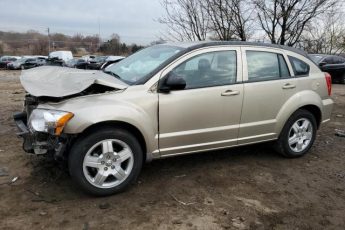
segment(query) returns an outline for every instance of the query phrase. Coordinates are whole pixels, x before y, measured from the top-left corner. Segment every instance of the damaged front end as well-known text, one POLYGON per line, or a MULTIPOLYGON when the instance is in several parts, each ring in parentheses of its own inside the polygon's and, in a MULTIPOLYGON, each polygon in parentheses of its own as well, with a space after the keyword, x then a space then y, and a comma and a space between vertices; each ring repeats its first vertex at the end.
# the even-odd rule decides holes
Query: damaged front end
POLYGON ((14 113, 14 120, 20 132, 16 134, 24 139, 23 146, 24 151, 38 155, 45 154, 51 155, 56 159, 63 158, 64 154, 75 137, 73 135, 63 133, 63 129, 68 122, 75 115, 69 111, 54 110, 54 103, 68 103, 68 100, 72 98, 95 94, 102 94, 107 92, 124 90, 128 85, 111 76, 99 71, 87 71, 64 68, 50 67, 40 67, 33 70, 23 71, 20 79, 23 86, 27 93, 24 103, 25 109, 21 112, 14 113), (44 104, 52 105, 49 110, 42 108, 44 104))
POLYGON ((60 111, 36 109, 39 103, 39 99, 28 94, 25 98, 25 108, 23 112, 18 112, 14 113, 13 117, 19 131, 16 136, 23 138, 23 147, 24 151, 38 155, 47 154, 54 157, 56 159, 62 159, 65 151, 73 138, 73 136, 62 133, 64 125, 73 117, 72 113, 60 111))

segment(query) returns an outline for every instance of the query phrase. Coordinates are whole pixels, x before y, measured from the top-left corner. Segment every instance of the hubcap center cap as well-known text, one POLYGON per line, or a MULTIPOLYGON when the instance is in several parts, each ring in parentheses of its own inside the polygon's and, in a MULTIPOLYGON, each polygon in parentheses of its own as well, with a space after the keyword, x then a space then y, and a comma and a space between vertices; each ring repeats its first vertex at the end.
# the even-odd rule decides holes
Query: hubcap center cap
POLYGON ((106 162, 106 166, 110 167, 112 165, 112 161, 111 160, 107 160, 106 162))

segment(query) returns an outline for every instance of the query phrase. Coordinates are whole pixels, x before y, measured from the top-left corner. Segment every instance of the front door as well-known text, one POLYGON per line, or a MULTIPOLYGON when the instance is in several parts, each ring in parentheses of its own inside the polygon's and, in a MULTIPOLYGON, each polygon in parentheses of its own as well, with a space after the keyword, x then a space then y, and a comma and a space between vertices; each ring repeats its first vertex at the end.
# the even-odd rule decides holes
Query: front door
POLYGON ((179 63, 176 63, 174 68, 170 72, 170 77, 175 76, 182 77, 186 82, 186 89, 171 91, 168 93, 159 93, 159 146, 161 155, 172 155, 226 147, 236 145, 238 135, 241 112, 243 93, 243 85, 238 82, 242 80, 242 66, 238 62, 240 55, 240 49, 222 47, 217 49, 199 51, 179 63))

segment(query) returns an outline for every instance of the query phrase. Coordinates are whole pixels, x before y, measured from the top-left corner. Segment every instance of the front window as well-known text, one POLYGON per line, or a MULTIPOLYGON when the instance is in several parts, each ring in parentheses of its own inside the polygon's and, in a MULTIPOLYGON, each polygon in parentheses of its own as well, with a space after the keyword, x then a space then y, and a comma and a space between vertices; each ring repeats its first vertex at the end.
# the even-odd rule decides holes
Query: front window
POLYGON ((139 51, 117 63, 106 68, 103 72, 109 73, 116 76, 128 84, 132 85, 138 82, 142 82, 147 79, 150 75, 150 73, 154 72, 159 66, 173 56, 180 52, 184 48, 174 46, 162 45, 154 46, 139 51))
POLYGON ((235 84, 237 76, 236 62, 237 64, 236 55, 236 51, 216 51, 198 55, 184 62, 175 68, 172 72, 172 76, 183 78, 186 82, 186 89, 190 89, 208 87, 235 84))
POLYGON ((16 64, 20 64, 24 63, 27 59, 28 58, 22 58, 15 61, 16 64))

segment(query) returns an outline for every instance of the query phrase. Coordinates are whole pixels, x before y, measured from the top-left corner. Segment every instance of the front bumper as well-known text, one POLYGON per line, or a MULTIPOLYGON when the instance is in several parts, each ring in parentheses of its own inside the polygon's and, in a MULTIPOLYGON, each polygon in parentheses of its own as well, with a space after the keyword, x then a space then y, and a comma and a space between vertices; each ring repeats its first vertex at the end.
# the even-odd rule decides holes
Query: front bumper
POLYGON ((7 65, 7 69, 13 70, 17 70, 21 68, 20 67, 11 65, 7 65))
POLYGON ((56 136, 45 133, 36 132, 32 132, 27 126, 27 112, 16 112, 13 116, 16 125, 19 131, 17 134, 18 137, 23 138, 23 147, 24 151, 28 153, 32 153, 37 155, 48 154, 52 154, 56 158, 63 158, 66 148, 70 142, 71 137, 66 135, 56 136))

